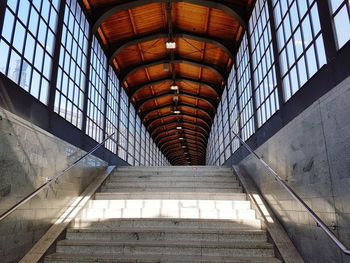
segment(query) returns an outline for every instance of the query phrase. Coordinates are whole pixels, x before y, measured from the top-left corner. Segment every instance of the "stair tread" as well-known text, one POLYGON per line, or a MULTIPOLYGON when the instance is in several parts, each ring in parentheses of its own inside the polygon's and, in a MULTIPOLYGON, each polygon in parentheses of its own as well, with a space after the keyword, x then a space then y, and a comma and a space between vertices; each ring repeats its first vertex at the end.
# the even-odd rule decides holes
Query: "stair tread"
POLYGON ((114 254, 102 254, 98 255, 84 254, 77 254, 59 253, 55 253, 47 256, 46 259, 61 260, 71 260, 68 262, 79 260, 79 262, 131 262, 135 263, 150 262, 155 262, 159 263, 166 262, 181 262, 204 263, 208 263, 213 262, 217 263, 221 262, 232 263, 249 263, 247 262, 256 263, 277 263, 282 262, 276 258, 268 257, 238 257, 230 258, 232 257, 210 256, 204 256, 168 255, 160 255, 144 254, 140 254, 136 256, 130 255, 118 255, 117 259, 114 254))
MULTIPOLYGON (((182 228, 158 227, 134 227, 130 228, 123 227, 116 229, 109 229, 105 231, 114 233, 127 232, 125 233, 132 232, 134 233, 139 232, 153 232, 176 233, 190 233, 197 234, 195 233, 206 234, 210 233, 215 234, 226 234, 224 235, 233 234, 242 234, 263 235, 267 233, 263 230, 257 229, 248 229, 236 230, 238 229, 232 230, 227 229, 207 228, 194 229, 190 228, 186 229, 182 228)), ((66 231, 73 233, 99 233, 104 232, 100 229, 96 228, 70 228, 66 231)))
POLYGON ((112 241, 90 240, 62 240, 58 242, 58 246, 95 246, 132 246, 155 247, 182 247, 187 248, 191 247, 212 248, 233 248, 240 249, 238 248, 251 249, 272 249, 273 245, 269 243, 262 241, 234 241, 230 242, 220 241, 215 242, 205 241, 181 241, 177 242, 173 241, 120 241, 112 241))

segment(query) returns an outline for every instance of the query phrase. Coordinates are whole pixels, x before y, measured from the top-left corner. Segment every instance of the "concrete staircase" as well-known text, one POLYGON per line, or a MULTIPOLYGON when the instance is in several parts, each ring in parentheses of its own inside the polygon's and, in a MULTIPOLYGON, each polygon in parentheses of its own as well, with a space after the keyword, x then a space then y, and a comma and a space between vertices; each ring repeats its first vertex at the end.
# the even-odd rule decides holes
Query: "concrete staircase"
POLYGON ((273 245, 267 242, 266 232, 261 229, 261 221, 255 218, 255 213, 233 174, 230 168, 208 167, 122 167, 113 172, 106 183, 90 202, 80 213, 66 233, 66 239, 57 242, 56 253, 46 256, 45 262, 150 262, 267 262, 271 263, 280 262, 275 256, 273 245))

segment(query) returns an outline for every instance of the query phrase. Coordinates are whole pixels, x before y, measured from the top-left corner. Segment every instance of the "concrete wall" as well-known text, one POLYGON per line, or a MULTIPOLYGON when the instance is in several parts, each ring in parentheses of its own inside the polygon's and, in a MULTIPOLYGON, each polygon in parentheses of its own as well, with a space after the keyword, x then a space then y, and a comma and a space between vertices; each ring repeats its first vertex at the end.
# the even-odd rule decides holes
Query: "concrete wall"
MULTIPOLYGON (((337 224, 336 235, 350 248, 350 76, 317 101, 284 127, 257 150, 258 154, 278 172, 288 183, 328 225, 337 224)), ((252 177, 284 226, 298 249, 307 262, 350 262, 350 256, 343 255, 298 204, 294 201, 290 197, 264 169, 252 156, 248 156, 240 164, 252 177)), ((230 165, 229 161, 226 165, 230 165)))
MULTIPOLYGON (((44 183, 46 179, 53 176, 81 156, 84 152, 22 119, 0 107, 0 213, 4 212, 18 201, 44 183)), ((69 203, 83 191, 90 182, 100 174, 107 164, 98 158, 91 156, 79 164, 77 168, 70 171, 56 184, 52 185, 7 218, 0 222, 0 263, 17 262, 47 230, 69 203)))

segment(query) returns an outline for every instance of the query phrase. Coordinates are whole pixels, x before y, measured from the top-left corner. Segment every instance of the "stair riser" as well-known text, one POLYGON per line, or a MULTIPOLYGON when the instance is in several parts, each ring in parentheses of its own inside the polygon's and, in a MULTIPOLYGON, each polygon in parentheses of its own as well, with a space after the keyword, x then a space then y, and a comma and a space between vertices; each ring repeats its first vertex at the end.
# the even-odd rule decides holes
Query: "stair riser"
POLYGON ((230 220, 251 219, 255 219, 255 211, 251 210, 242 210, 244 211, 236 210, 206 210, 194 209, 189 209, 172 210, 164 209, 165 210, 157 209, 93 209, 84 209, 81 213, 79 217, 83 219, 88 219, 99 218, 103 219, 124 218, 180 218, 211 219, 223 219, 230 220))
POLYGON ((203 192, 206 193, 242 193, 242 189, 240 188, 223 188, 219 189, 213 188, 187 188, 183 187, 179 188, 175 187, 153 188, 131 187, 123 187, 117 188, 119 187, 110 188, 105 186, 101 188, 101 192, 106 192, 113 193, 124 192, 122 193, 129 192, 165 192, 170 193, 168 192, 182 193, 180 192, 189 193, 203 192))
POLYGON ((144 171, 142 172, 132 171, 130 172, 115 172, 111 174, 111 177, 143 177, 147 178, 148 177, 174 177, 178 178, 195 177, 199 178, 203 177, 220 178, 235 178, 235 177, 232 172, 200 172, 200 173, 184 171, 185 172, 152 172, 144 171))
POLYGON ((250 209, 250 201, 228 201, 218 200, 216 201, 210 200, 151 200, 94 200, 90 201, 87 208, 109 209, 132 208, 140 209, 141 208, 170 207, 179 209, 184 208, 212 209, 233 209, 246 210, 250 209))
POLYGON ((139 181, 137 182, 113 182, 115 183, 110 182, 106 183, 105 187, 108 188, 159 188, 157 187, 162 188, 167 187, 172 188, 183 187, 190 188, 188 187, 195 188, 221 188, 225 189, 238 188, 240 187, 238 183, 230 182, 221 183, 203 182, 149 182, 139 181))
POLYGON ((210 177, 196 176, 198 177, 192 176, 184 176, 180 177, 170 176, 120 176, 111 176, 108 181, 109 182, 115 183, 124 182, 137 182, 141 181, 148 182, 196 182, 217 183, 227 183, 225 182, 231 183, 238 182, 236 178, 234 177, 210 177))
POLYGON ((216 242, 221 241, 225 242, 244 241, 256 242, 257 241, 266 241, 266 235, 262 234, 232 234, 232 235, 200 233, 175 233, 155 232, 149 233, 141 232, 129 233, 119 232, 113 233, 107 232, 95 233, 97 232, 91 233, 80 232, 76 233, 68 232, 67 237, 68 240, 87 240, 110 241, 141 241, 143 242, 152 241, 209 241, 216 242))
POLYGON ((228 193, 224 194, 212 193, 203 193, 205 192, 199 193, 168 193, 164 192, 160 193, 156 192, 128 193, 110 193, 104 192, 106 193, 98 193, 94 196, 96 200, 107 200, 128 199, 132 200, 139 199, 149 200, 153 199, 176 200, 247 200, 246 195, 242 193, 228 193))
POLYGON ((145 255, 150 254, 168 255, 201 256, 232 256, 236 257, 243 256, 250 256, 271 257, 275 255, 273 249, 256 249, 252 248, 248 249, 240 248, 215 248, 199 247, 195 247, 157 246, 141 246, 143 245, 133 246, 126 245, 118 246, 78 246, 80 245, 72 246, 67 246, 57 245, 57 252, 65 253, 84 254, 105 254, 128 255, 134 255, 141 254, 145 255))
POLYGON ((261 224, 260 220, 238 220, 230 222, 231 221, 200 220, 202 221, 192 220, 183 220, 179 219, 171 220, 164 219, 160 220, 145 219, 141 220, 131 220, 122 219, 95 221, 97 220, 85 220, 77 218, 72 224, 72 227, 80 228, 85 228, 87 227, 96 229, 100 229, 103 231, 110 229, 114 229, 122 227, 131 228, 129 227, 139 228, 143 228, 160 227, 164 228, 168 227, 173 228, 175 227, 181 229, 202 229, 206 228, 225 229, 229 230, 242 229, 261 229, 261 224))

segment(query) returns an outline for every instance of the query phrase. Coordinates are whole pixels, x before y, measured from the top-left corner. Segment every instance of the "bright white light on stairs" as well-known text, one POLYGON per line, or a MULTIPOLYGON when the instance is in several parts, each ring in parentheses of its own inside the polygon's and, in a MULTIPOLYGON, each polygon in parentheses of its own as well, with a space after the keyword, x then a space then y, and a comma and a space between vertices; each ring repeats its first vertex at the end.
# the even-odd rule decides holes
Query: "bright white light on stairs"
POLYGON ((180 137, 179 140, 184 140, 184 138, 182 137, 180 137))
POLYGON ((176 47, 176 42, 174 41, 167 41, 166 44, 166 48, 169 49, 175 49, 176 47))
POLYGON ((179 110, 174 110, 173 113, 176 114, 180 114, 182 112, 179 110))
POLYGON ((183 144, 182 148, 186 148, 185 144, 184 146, 183 144))
POLYGON ((177 126, 176 128, 177 130, 181 130, 183 128, 181 126, 177 126))

